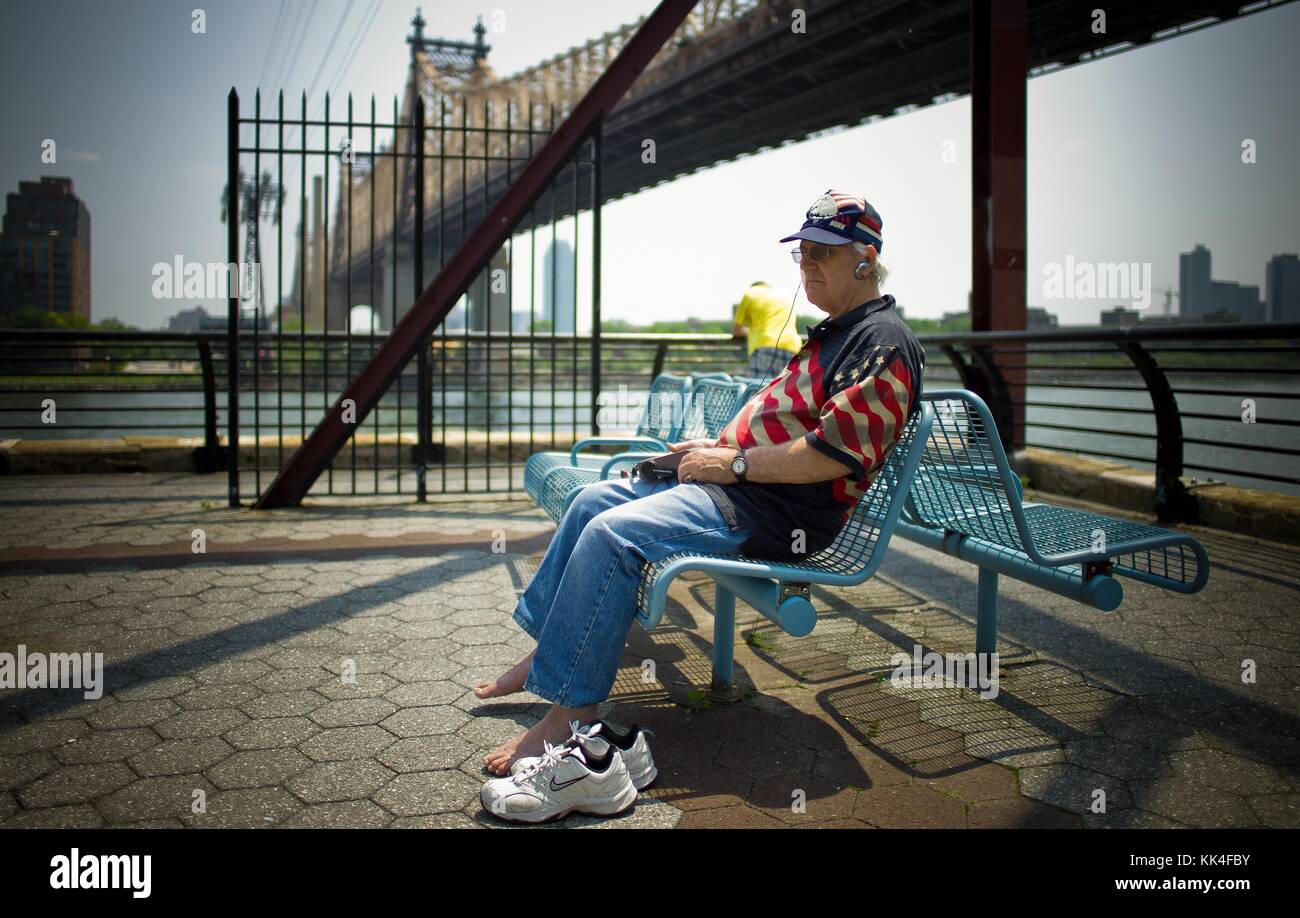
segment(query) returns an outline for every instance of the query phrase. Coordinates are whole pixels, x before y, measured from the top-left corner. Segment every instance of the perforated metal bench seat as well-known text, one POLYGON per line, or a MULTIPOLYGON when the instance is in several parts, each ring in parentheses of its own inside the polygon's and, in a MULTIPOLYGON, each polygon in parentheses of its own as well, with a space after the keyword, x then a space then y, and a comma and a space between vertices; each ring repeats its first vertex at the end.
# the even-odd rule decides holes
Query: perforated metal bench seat
POLYGON ((779 563, 749 558, 741 554, 678 553, 653 563, 644 563, 638 591, 637 621, 648 631, 660 624, 672 580, 689 570, 708 573, 716 582, 714 613, 713 687, 723 689, 732 683, 734 644, 734 603, 737 596, 792 635, 801 636, 811 633, 817 618, 810 597, 810 585, 849 586, 861 583, 873 575, 885 553, 932 422, 932 409, 923 403, 909 420, 902 436, 886 458, 870 488, 860 500, 833 544, 803 560, 779 563))
POLYGON ((582 452, 596 446, 623 446, 627 451, 660 452, 666 451, 666 443, 678 437, 682 423, 682 407, 691 387, 691 377, 664 373, 656 376, 651 385, 641 422, 634 436, 595 436, 580 440, 568 451, 542 451, 529 456, 525 463, 524 486, 527 493, 543 507, 544 483, 551 472, 561 468, 578 468, 599 470, 609 459, 607 455, 582 452))
POLYGON ((995 651, 997 575, 1006 574, 1107 612, 1119 607, 1124 596, 1116 575, 1181 593, 1194 593, 1205 587, 1210 565, 1203 546, 1191 536, 1153 525, 1041 502, 1024 502, 1020 478, 1011 470, 988 408, 978 396, 963 389, 928 392, 922 398, 935 406, 935 422, 920 460, 897 531, 902 537, 974 563, 979 567, 979 593, 976 652, 995 651))
MULTIPOLYGON (((674 441, 717 436, 734 415, 763 384, 722 374, 698 375, 690 392, 683 423, 674 441)), ((571 465, 558 466, 550 470, 535 493, 530 490, 539 506, 558 523, 582 487, 609 477, 615 477, 645 455, 644 449, 603 457, 601 462, 580 467, 571 465)), ((653 452, 667 452, 667 445, 653 452)))

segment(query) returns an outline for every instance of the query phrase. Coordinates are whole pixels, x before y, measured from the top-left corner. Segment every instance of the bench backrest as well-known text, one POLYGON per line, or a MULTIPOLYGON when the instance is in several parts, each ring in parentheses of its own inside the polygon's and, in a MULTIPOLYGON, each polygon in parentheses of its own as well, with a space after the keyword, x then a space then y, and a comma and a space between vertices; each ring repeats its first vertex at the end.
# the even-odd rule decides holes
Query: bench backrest
POLYGON ((744 384, 730 378, 703 377, 697 379, 686 403, 684 422, 678 440, 717 437, 741 406, 739 399, 745 388, 744 384))
POLYGON ((868 489, 855 506, 848 520, 831 545, 801 562, 791 562, 790 566, 843 575, 845 584, 859 583, 871 576, 883 558, 886 547, 899 518, 933 423, 933 408, 922 401, 909 419, 900 438, 889 452, 868 489))
POLYGON ((660 373, 652 381, 644 412, 637 429, 637 436, 652 437, 665 441, 676 439, 681 429, 683 419, 682 408, 684 401, 690 390, 691 382, 688 377, 674 374, 660 373))
POLYGON ((1015 550, 1025 550, 1028 536, 1021 505, 1023 492, 1018 475, 1011 470, 989 409, 977 395, 966 390, 941 390, 924 393, 922 399, 933 404, 935 417, 907 502, 906 518, 921 525, 963 533, 1015 550))

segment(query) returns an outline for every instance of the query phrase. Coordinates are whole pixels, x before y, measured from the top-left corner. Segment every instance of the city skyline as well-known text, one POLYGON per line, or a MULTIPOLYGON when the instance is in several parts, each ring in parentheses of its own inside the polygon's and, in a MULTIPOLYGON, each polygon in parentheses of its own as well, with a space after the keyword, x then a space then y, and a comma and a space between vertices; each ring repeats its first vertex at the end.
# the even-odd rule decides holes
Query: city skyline
MULTIPOLYGON (((314 106, 327 85, 389 100, 405 77, 406 55, 397 53, 414 6, 388 3, 360 29, 354 66, 326 67, 329 31, 362 23, 340 3, 319 3, 296 55, 280 60, 283 42, 270 42, 275 8, 235 2, 209 17, 207 37, 188 35, 189 18, 164 4, 141 0, 116 17, 95 6, 54 1, 16 18, 13 7, 0 10, 7 47, 0 66, 14 84, 37 67, 60 17, 75 14, 87 27, 66 35, 67 77, 7 102, 10 141, 0 151, 0 180, 7 191, 44 175, 71 175, 103 232, 92 267, 96 320, 112 316, 142 327, 159 327, 181 305, 151 298, 152 268, 180 254, 188 261, 224 261, 224 227, 216 218, 224 171, 224 86, 234 85, 251 108, 254 83, 311 88, 314 106), (154 51, 149 77, 109 55, 84 33, 154 51), (184 139, 155 137, 150 124, 165 111, 183 111, 190 127, 184 139), (93 102, 75 88, 95 78, 114 80, 115 93, 93 102), (40 162, 41 143, 49 137, 60 141, 58 163, 40 162)), ((1071 259, 1092 264, 1143 263, 1159 291, 1177 285, 1177 255, 1202 240, 1212 245, 1222 278, 1256 278, 1270 254, 1297 251, 1300 216, 1283 202, 1300 198, 1300 167, 1286 152, 1300 144, 1300 127, 1287 114, 1286 96, 1268 88, 1298 82, 1300 67, 1283 40, 1300 26, 1300 7, 1292 3, 1029 80, 1027 301, 1060 315, 1066 325, 1095 320, 1112 298, 1044 298, 1044 269, 1071 259), (1214 58, 1216 79, 1207 79, 1199 61, 1214 58), (1253 163, 1242 162, 1246 139, 1256 153, 1253 163)), ((796 275, 778 238, 797 226, 807 205, 828 186, 862 190, 884 216, 889 285, 910 316, 931 317, 964 309, 970 282, 969 100, 961 97, 865 125, 843 127, 696 172, 605 205, 603 304, 606 318, 725 316, 747 284, 758 275, 792 292, 796 275), (746 218, 703 240, 682 216, 742 200, 746 218)), ((490 33, 490 63, 500 75, 516 72, 584 36, 634 20, 653 4, 574 4, 574 14, 558 24, 528 8, 507 9, 504 30, 490 33)), ((429 33, 463 38, 482 8, 453 2, 428 11, 429 33)), ((288 206, 283 230, 290 256, 301 215, 288 206)), ((290 289, 293 278, 266 274, 267 290, 290 289)), ((814 315, 817 309, 800 296, 796 309, 814 315)), ((198 300, 212 312, 224 304, 198 300)))

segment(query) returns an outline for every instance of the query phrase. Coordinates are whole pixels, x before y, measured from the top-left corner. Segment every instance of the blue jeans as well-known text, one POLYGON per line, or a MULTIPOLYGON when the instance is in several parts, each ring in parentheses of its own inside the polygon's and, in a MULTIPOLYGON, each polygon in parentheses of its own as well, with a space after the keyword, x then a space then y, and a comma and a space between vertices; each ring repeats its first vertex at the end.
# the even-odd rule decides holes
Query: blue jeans
POLYGON ((628 632, 636 613, 638 585, 642 564, 687 551, 716 554, 734 554, 750 535, 749 527, 739 524, 732 530, 705 490, 692 483, 621 478, 594 483, 581 489, 561 521, 538 570, 518 604, 512 619, 538 642, 524 689, 565 708, 598 704, 607 698, 614 682, 628 632))

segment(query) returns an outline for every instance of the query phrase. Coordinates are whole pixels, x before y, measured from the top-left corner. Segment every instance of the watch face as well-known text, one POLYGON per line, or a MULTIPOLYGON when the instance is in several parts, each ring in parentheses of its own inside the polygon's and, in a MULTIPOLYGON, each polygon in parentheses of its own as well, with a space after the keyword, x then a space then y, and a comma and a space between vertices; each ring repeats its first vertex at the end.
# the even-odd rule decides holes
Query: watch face
POLYGON ((743 474, 745 472, 747 464, 743 457, 737 457, 732 460, 731 468, 734 474, 739 475, 743 474))

